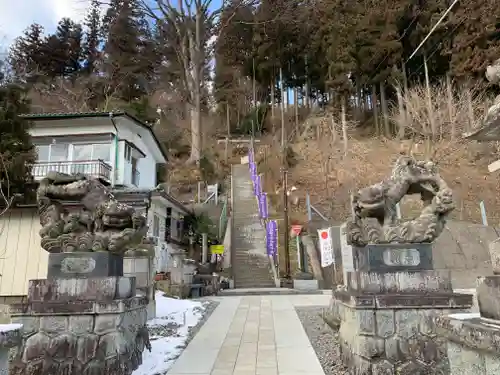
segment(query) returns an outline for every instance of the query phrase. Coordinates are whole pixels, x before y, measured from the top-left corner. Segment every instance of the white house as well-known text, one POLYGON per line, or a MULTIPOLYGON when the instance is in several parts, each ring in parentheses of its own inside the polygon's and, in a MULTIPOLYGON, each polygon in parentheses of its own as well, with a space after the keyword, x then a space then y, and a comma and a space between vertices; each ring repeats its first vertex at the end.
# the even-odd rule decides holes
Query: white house
MULTIPOLYGON (((20 116, 32 121, 31 135, 38 152, 38 159, 33 169, 34 180, 40 180, 50 171, 57 171, 65 173, 84 173, 98 178, 112 189, 114 195, 120 201, 133 205, 147 214, 150 237, 154 238, 155 245, 155 259, 154 266, 158 272, 166 270, 168 259, 168 252, 182 246, 183 234, 183 218, 190 213, 181 203, 158 187, 156 165, 166 163, 167 159, 166 153, 150 127, 136 118, 124 112, 93 112, 87 113, 31 114, 20 116)), ((21 297, 27 294, 28 280, 46 278, 48 255, 40 246, 40 238, 38 233, 40 226, 36 203, 16 206, 0 217, 0 297, 21 297)))
POLYGON ((156 272, 166 272, 170 253, 184 247, 184 217, 192 213, 177 200, 162 189, 158 188, 153 190, 125 189, 117 189, 113 190, 114 197, 121 202, 134 206, 145 213, 147 217, 149 229, 148 236, 153 239, 155 246, 155 261, 154 263, 156 272))
POLYGON ((28 114, 20 116, 33 122, 30 132, 38 153, 38 160, 33 169, 34 178, 38 180, 44 177, 48 171, 57 171, 65 173, 85 173, 99 178, 104 182, 113 186, 124 186, 145 189, 151 189, 157 186, 157 165, 167 162, 166 153, 154 133, 151 127, 128 113, 121 112, 55 113, 28 114))

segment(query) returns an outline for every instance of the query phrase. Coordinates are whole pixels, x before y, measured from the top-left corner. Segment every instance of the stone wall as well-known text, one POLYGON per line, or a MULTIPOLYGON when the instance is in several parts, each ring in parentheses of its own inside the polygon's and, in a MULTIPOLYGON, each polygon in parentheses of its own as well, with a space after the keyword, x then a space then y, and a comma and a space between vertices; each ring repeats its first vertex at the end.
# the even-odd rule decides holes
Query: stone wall
POLYGON ((450 342, 448 345, 448 351, 447 351, 450 362, 450 374, 455 375, 461 374, 486 375, 496 375, 500 374, 500 353, 496 353, 496 356, 490 353, 473 350, 462 345, 450 342))
POLYGON ((11 375, 44 375, 59 374, 98 375, 98 374, 129 375, 142 363, 142 353, 145 347, 149 347, 149 338, 146 325, 147 317, 147 297, 135 297, 135 278, 121 277, 51 280, 31 280, 27 303, 11 306, 12 322, 23 324, 22 333, 22 344, 14 350, 10 371, 11 375))
POLYGON ((137 294, 148 298, 149 302, 147 309, 148 313, 148 320, 152 319, 156 317, 156 313, 155 290, 153 281, 155 272, 154 270, 153 257, 143 256, 131 256, 129 257, 124 257, 123 263, 124 275, 125 276, 135 277, 137 294))
POLYGON ((500 275, 481 277, 477 279, 477 297, 479 313, 461 314, 454 314, 435 318, 436 332, 447 341, 447 350, 450 366, 450 375, 457 375, 467 374, 474 375, 493 375, 500 374, 500 275))
POLYGON ((426 373, 425 371, 441 370, 446 374, 449 370, 446 349, 446 339, 437 336, 433 320, 435 316, 447 313, 451 310, 423 309, 359 309, 348 306, 339 301, 334 299, 331 306, 331 317, 340 329, 339 333, 341 350, 343 362, 352 369, 356 369, 356 374, 399 374, 426 373))

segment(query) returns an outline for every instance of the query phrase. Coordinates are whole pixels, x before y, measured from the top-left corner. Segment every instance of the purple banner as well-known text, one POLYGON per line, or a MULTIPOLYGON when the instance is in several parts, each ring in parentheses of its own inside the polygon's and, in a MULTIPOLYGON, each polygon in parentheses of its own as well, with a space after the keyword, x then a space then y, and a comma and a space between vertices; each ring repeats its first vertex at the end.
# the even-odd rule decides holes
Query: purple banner
POLYGON ((278 231, 277 224, 276 220, 271 220, 267 222, 266 227, 266 238, 267 254, 270 256, 275 256, 277 253, 278 241, 277 234, 278 236, 278 231))
POLYGON ((262 193, 259 198, 261 210, 261 218, 266 219, 268 218, 268 214, 267 197, 267 193, 262 193))
POLYGON ((254 188, 254 192, 255 196, 259 197, 262 190, 261 187, 261 177, 262 176, 258 175, 255 177, 254 188))
POLYGON ((250 164, 251 163, 255 162, 254 161, 254 153, 252 148, 249 148, 248 155, 250 164))
POLYGON ((256 174, 257 176, 257 168, 255 164, 256 163, 251 162, 249 166, 250 170, 250 174, 253 182, 255 179, 256 174))

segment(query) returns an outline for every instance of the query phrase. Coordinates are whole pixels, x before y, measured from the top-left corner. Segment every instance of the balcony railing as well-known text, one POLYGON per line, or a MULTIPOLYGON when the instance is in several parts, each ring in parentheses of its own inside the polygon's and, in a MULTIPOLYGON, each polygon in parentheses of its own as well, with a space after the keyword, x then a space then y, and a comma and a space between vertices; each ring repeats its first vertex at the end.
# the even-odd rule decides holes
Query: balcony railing
POLYGON ((35 180, 39 180, 45 177, 50 171, 54 171, 69 174, 83 174, 101 179, 110 183, 112 170, 111 166, 102 160, 85 160, 83 161, 71 161, 49 162, 36 162, 33 167, 32 174, 35 180))
POLYGON ((139 186, 140 176, 140 174, 138 170, 132 170, 132 184, 137 187, 139 186))

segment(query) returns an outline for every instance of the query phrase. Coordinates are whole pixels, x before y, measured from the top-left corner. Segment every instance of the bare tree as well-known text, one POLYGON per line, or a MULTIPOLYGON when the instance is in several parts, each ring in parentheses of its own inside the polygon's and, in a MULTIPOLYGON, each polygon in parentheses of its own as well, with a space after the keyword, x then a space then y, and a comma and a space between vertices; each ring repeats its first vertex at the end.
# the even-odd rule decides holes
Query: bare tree
MULTIPOLYGON (((177 63, 180 69, 178 78, 185 93, 185 97, 189 110, 191 126, 191 152, 188 162, 199 163, 202 151, 202 106, 203 96, 206 92, 205 83, 205 73, 207 61, 213 56, 213 37, 217 36, 224 27, 220 22, 220 14, 222 10, 222 6, 212 9, 215 4, 214 0, 177 0, 176 4, 173 0, 139 0, 142 10, 157 23, 158 28, 173 27, 177 41, 175 48, 177 63)), ((242 0, 242 6, 244 1, 255 1, 253 0, 242 0)))
MULTIPOLYGON (((124 102, 119 99, 119 91, 125 80, 118 81, 115 77, 120 72, 116 69, 107 73, 103 76, 95 75, 80 75, 75 79, 63 77, 57 77, 47 80, 33 83, 30 92, 30 98, 32 101, 32 107, 37 108, 43 112, 52 111, 84 112, 87 111, 108 111, 120 106, 124 102)), ((123 74, 120 74, 119 78, 123 78, 123 74)))

